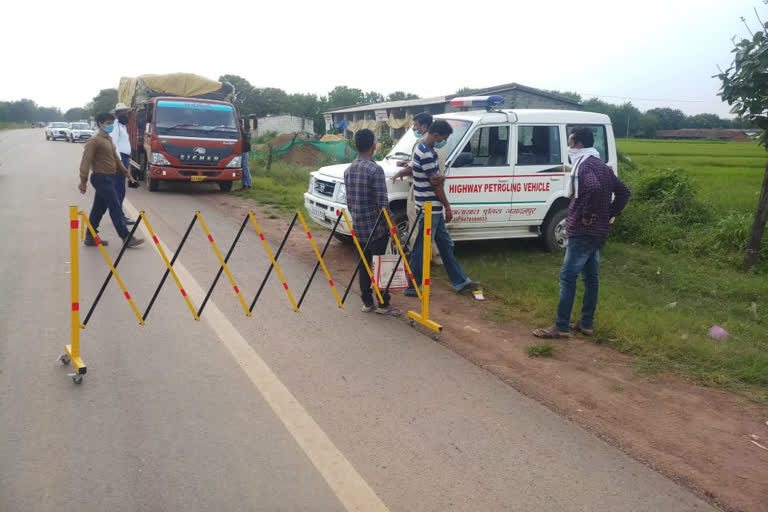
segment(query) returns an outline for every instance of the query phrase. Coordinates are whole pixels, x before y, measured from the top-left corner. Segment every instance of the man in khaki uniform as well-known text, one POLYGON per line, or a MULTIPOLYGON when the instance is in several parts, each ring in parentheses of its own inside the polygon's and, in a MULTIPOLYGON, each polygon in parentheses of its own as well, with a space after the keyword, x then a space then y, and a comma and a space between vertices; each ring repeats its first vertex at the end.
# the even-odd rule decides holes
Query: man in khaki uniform
MULTIPOLYGON (((131 236, 126 226, 125 219, 115 188, 115 181, 118 175, 126 177, 133 182, 130 174, 119 158, 113 141, 110 134, 114 128, 115 116, 109 113, 101 113, 96 116, 96 122, 99 129, 86 143, 84 149, 80 167, 80 183, 78 188, 82 194, 86 193, 89 174, 91 184, 94 188, 95 193, 94 200, 89 217, 90 222, 97 233, 103 214, 109 211, 112 222, 119 236, 128 247, 134 247, 143 243, 143 239, 131 236)), ((107 245, 107 241, 94 239, 91 233, 87 231, 84 243, 89 246, 94 246, 100 244, 107 245)))

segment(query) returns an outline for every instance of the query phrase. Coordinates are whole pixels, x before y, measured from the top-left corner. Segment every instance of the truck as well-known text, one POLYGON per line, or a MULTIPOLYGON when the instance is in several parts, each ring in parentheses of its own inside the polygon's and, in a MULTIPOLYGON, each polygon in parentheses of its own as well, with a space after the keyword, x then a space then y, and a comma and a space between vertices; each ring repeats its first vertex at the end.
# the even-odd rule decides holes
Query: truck
MULTIPOLYGON (((447 121, 454 129, 445 147, 436 151, 445 158, 445 193, 453 208, 453 220, 446 225, 454 241, 462 241, 517 238, 540 238, 546 249, 553 252, 567 249, 566 221, 570 199, 571 173, 567 155, 567 138, 573 126, 584 126, 593 130, 594 146, 603 161, 617 174, 618 164, 615 140, 610 118, 604 114, 566 110, 501 109, 502 96, 454 98, 450 105, 465 111, 437 115, 434 119, 447 121)), ((313 221, 327 229, 331 229, 340 211, 347 208, 344 172, 349 164, 340 164, 320 168, 310 174, 307 192, 303 194, 305 206, 313 221)), ((409 159, 418 140, 412 130, 408 130, 379 164, 384 170, 388 192, 389 207, 393 214, 399 238, 404 242, 409 232, 408 217, 406 209, 409 186, 406 182, 391 180, 409 159)), ((351 234, 342 221, 336 233, 340 239, 351 234)))
POLYGON ((235 92, 231 84, 211 80, 189 73, 176 73, 165 75, 147 75, 121 78, 117 100, 130 108, 128 130, 132 147, 130 159, 131 173, 135 179, 146 182, 149 191, 156 192, 163 181, 186 182, 216 182, 222 192, 230 192, 233 182, 242 178, 242 138, 236 110, 230 101, 235 92))

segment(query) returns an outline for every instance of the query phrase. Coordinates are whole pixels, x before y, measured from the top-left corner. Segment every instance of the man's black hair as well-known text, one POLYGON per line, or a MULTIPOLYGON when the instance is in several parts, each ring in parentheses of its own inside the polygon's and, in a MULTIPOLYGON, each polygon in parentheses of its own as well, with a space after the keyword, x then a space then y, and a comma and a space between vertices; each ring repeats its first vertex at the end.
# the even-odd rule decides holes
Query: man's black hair
POLYGON ((584 148, 588 148, 593 147, 594 143, 594 135, 591 129, 587 127, 581 126, 575 126, 571 131, 571 135, 573 139, 574 144, 582 143, 584 148))
POLYGON ((449 123, 445 121, 441 120, 437 120, 432 123, 429 129, 429 133, 435 133, 443 137, 446 137, 452 134, 453 130, 449 123))
POLYGON ((432 125, 433 121, 433 116, 426 112, 421 112, 423 113, 416 114, 413 119, 414 122, 419 125, 427 125, 428 129, 432 125))
POLYGON ((98 113, 95 119, 97 125, 100 125, 107 121, 114 121, 116 117, 112 114, 107 112, 98 113))
POLYGON ((361 129, 355 133, 355 145, 358 152, 363 153, 368 151, 374 144, 375 137, 373 132, 368 129, 361 129))

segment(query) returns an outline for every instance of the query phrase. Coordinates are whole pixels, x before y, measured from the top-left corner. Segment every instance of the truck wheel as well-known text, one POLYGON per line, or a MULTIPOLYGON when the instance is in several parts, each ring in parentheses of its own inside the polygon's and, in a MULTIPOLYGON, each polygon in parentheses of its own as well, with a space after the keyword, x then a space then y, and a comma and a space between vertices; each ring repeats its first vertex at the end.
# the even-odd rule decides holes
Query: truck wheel
POLYGON ((159 190, 159 180, 148 177, 147 180, 148 188, 150 192, 155 192, 159 190))
POLYGON ((50 137, 46 134, 48 133, 46 133, 45 137, 47 141, 50 141, 50 137))
POLYGON ((231 181, 219 181, 218 183, 219 187, 222 192, 230 192, 232 188, 233 182, 231 181))
POLYGON ((344 234, 340 233, 335 233, 334 236, 336 239, 345 244, 351 244, 352 242, 352 237, 349 235, 344 234))
POLYGON ((566 250, 568 241, 566 229, 566 224, 568 213, 568 208, 561 208, 547 216, 542 228, 542 234, 544 245, 549 252, 560 252, 566 250))

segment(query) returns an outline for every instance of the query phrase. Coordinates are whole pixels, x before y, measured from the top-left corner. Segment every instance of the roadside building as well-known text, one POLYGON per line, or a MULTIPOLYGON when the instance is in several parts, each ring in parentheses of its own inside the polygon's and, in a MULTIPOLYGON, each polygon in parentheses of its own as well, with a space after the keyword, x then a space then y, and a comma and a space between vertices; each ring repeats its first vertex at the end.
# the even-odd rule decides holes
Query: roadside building
MULTIPOLYGON (((461 110, 450 106, 450 101, 458 96, 456 93, 442 96, 344 107, 331 110, 325 113, 326 127, 331 127, 343 131, 349 136, 358 130, 364 128, 371 129, 380 134, 387 128, 392 138, 399 138, 411 125, 413 115, 422 112, 427 112, 434 115, 461 110)), ((583 110, 582 104, 571 98, 515 83, 511 83, 475 90, 471 95, 497 95, 505 97, 503 108, 540 109, 583 110)))
POLYGON ((267 133, 274 132, 278 134, 296 133, 309 136, 315 136, 314 123, 312 119, 305 118, 288 115, 271 116, 258 118, 255 122, 256 127, 255 134, 257 137, 267 133))

